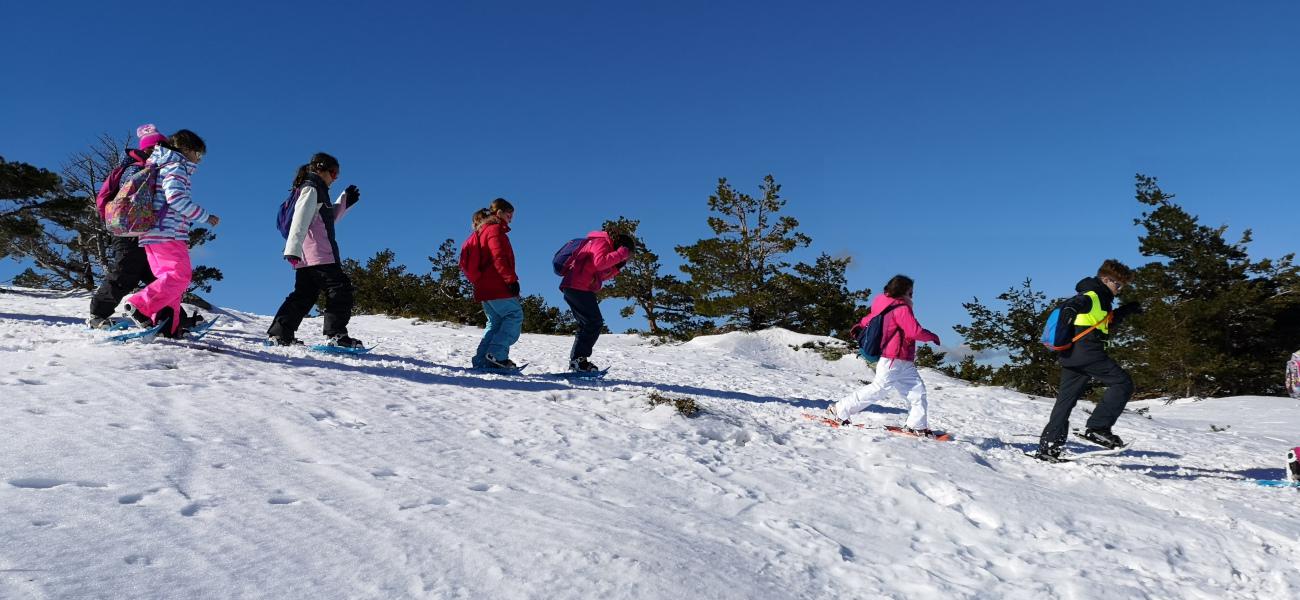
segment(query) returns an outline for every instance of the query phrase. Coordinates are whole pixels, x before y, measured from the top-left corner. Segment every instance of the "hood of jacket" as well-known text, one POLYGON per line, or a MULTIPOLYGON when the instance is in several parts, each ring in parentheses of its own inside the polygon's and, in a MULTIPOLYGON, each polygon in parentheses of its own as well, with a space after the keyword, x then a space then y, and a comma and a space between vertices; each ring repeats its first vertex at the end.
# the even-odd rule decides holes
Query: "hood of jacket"
POLYGON ((1104 309, 1109 311, 1114 299, 1114 295, 1109 288, 1099 279, 1095 277, 1085 277, 1076 284, 1076 292, 1083 294, 1087 292, 1096 292, 1099 300, 1104 309))
POLYGON ((148 163, 156 165, 160 168, 172 164, 178 164, 188 175, 192 175, 197 168, 197 164, 191 161, 179 152, 158 144, 148 158, 148 163))

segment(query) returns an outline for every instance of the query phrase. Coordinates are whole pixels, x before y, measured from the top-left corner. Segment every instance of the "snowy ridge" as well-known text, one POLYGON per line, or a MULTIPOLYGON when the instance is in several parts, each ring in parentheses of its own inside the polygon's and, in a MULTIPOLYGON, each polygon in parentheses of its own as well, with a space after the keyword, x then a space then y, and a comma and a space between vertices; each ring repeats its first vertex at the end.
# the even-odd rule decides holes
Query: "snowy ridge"
MULTIPOLYGON (((137 598, 1289 598, 1300 588, 1300 533, 1294 489, 1262 489, 1254 480, 1280 478, 1286 448, 1300 443, 1295 400, 1259 397, 1130 404, 1152 418, 1126 412, 1115 429, 1137 449, 1084 464, 1049 465, 1024 457, 1045 421, 1051 402, 998 388, 979 388, 924 370, 937 426, 957 434, 956 442, 936 443, 888 435, 878 429, 831 429, 801 419, 870 377, 864 365, 851 357, 832 362, 796 345, 821 339, 782 331, 717 336, 661 347, 634 336, 602 336, 593 361, 614 367, 603 382, 564 381, 539 376, 564 368, 570 339, 525 334, 511 356, 532 363, 526 376, 489 375, 466 370, 481 330, 382 317, 357 317, 350 331, 380 349, 364 358, 259 346, 269 318, 230 310, 200 344, 110 345, 81 324, 86 297, 8 288, 0 293, 0 391, 0 598, 128 597, 137 598), (649 392, 694 398, 707 412, 694 420, 646 404, 649 392)), ((881 426, 902 421, 904 401, 895 397, 862 414, 861 421, 881 426)), ((319 339, 320 319, 308 319, 299 334, 309 342, 319 339)))

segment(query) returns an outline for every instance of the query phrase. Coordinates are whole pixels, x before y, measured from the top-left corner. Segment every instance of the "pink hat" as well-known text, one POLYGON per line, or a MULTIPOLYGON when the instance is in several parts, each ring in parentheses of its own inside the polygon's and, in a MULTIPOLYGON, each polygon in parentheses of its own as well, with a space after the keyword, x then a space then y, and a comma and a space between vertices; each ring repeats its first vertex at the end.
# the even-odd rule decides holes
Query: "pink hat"
POLYGON ((142 150, 148 149, 166 140, 166 136, 158 132, 155 125, 151 124, 145 124, 137 128, 136 134, 139 139, 139 148, 142 150))

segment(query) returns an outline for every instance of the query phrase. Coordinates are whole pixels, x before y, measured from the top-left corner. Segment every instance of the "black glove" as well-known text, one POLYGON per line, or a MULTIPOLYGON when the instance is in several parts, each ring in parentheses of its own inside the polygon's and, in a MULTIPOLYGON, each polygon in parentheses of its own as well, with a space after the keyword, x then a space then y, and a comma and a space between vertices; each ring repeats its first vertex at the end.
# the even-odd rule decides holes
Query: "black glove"
POLYGON ((614 237, 614 245, 615 249, 623 248, 625 247, 632 251, 635 251, 635 238, 629 234, 621 233, 614 237))
POLYGON ((520 285, 518 281, 507 284, 507 288, 510 294, 516 297, 520 295, 520 285))
POLYGON ((1122 318, 1128 317, 1134 315, 1142 314, 1144 310, 1138 302, 1129 302, 1120 306, 1116 311, 1117 317, 1122 318))
POLYGON ((350 208, 360 200, 360 192, 356 185, 350 185, 345 190, 345 199, 346 207, 350 208))

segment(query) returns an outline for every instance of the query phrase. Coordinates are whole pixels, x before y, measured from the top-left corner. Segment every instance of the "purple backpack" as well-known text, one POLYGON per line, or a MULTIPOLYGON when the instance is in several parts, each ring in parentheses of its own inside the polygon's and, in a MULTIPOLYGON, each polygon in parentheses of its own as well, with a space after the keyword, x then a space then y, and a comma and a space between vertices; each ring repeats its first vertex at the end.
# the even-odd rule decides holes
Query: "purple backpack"
POLYGON ((581 248, 588 238, 576 238, 564 244, 555 254, 552 261, 554 273, 558 276, 564 277, 572 266, 573 255, 581 248))
POLYGON ((278 210, 276 223, 277 229, 281 234, 284 239, 288 238, 289 232, 294 216, 297 196, 299 189, 294 187, 287 199, 282 202, 278 210))

